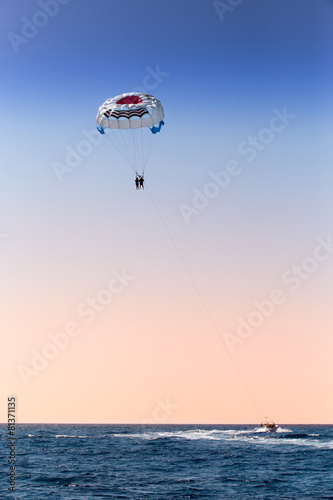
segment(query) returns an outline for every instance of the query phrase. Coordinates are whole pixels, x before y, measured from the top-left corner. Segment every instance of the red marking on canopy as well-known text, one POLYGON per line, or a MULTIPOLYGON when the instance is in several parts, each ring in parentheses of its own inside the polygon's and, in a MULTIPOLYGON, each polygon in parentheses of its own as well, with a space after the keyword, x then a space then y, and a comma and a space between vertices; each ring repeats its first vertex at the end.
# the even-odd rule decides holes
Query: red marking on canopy
POLYGON ((139 97, 135 95, 129 95, 131 96, 126 96, 119 100, 118 100, 116 104, 139 104, 143 102, 143 100, 139 97))

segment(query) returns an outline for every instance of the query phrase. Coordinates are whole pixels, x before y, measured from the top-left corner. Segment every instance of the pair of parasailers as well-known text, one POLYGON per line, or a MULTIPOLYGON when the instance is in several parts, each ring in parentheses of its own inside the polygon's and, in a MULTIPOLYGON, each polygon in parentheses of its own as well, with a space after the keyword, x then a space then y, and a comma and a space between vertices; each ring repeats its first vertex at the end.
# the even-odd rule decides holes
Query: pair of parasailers
POLYGON ((142 175, 137 174, 136 173, 135 184, 137 190, 142 188, 143 190, 144 188, 144 176, 142 175))

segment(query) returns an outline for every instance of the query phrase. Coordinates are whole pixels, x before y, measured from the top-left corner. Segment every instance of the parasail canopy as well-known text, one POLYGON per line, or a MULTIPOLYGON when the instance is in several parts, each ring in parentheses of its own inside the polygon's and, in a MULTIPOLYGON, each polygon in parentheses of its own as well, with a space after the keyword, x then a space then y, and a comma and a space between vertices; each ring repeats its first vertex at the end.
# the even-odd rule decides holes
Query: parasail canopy
POLYGON ((161 102, 152 95, 136 92, 122 94, 108 99, 100 106, 96 119, 98 126, 97 128, 101 134, 105 134, 105 129, 111 129, 111 133, 107 134, 111 141, 122 155, 129 166, 137 173, 143 174, 150 154, 152 137, 159 132, 164 124, 164 110, 161 102))

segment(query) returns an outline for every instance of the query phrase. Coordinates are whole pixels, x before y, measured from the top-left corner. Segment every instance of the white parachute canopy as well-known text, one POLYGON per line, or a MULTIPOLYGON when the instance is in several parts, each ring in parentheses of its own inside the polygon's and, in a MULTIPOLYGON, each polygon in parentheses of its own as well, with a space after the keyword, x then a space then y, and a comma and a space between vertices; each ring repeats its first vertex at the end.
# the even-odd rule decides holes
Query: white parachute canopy
POLYGON ((96 119, 100 133, 105 134, 105 129, 112 129, 106 134, 116 148, 121 154, 129 166, 138 174, 143 174, 148 161, 152 143, 152 139, 161 129, 164 124, 164 112, 163 107, 160 101, 151 95, 135 92, 118 95, 118 96, 108 99, 100 106, 96 119))

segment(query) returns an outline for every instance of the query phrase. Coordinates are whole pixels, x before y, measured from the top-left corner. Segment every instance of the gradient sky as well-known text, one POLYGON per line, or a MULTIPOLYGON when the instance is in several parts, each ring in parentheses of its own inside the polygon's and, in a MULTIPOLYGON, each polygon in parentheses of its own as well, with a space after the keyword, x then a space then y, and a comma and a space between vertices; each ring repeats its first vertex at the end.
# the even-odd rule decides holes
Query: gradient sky
POLYGON ((333 2, 328 0, 245 0, 221 19, 211 0, 70 0, 61 4, 53 17, 38 14, 44 1, 18 0, 1 6, 0 30, 1 78, 1 154, 0 239, 1 297, 0 329, 1 421, 6 421, 5 404, 8 395, 18 396, 18 422, 189 423, 258 423, 265 415, 279 423, 332 423, 332 329, 333 255, 320 244, 332 234, 332 175, 333 2), (95 126, 97 108, 108 98, 146 84, 155 87, 146 89, 164 103, 166 127, 156 139, 146 174, 147 191, 135 192, 133 174, 105 137, 60 183, 52 166, 56 162, 65 163, 67 147, 75 148, 95 126), (226 332, 236 337, 238 325, 256 310, 255 301, 262 303, 278 288, 283 301, 231 353, 226 342, 226 332), (238 163, 239 173, 185 223, 180 207, 184 204, 191 208, 198 189, 202 194, 212 180, 210 173, 225 171, 230 160, 238 163), (250 161, 238 148, 252 136, 258 136, 284 108, 294 117, 250 161), (50 335, 61 332, 73 322, 79 329, 64 348, 37 369, 32 368, 33 359, 51 342, 50 335), (107 297, 105 290, 116 271, 131 277, 125 285, 118 282, 112 302, 87 316, 78 315, 89 298, 107 297), (22 41, 28 20, 44 24, 22 41), (157 80, 147 77, 151 69, 163 73, 157 80), (302 275, 296 289, 295 266, 300 266, 302 275))

